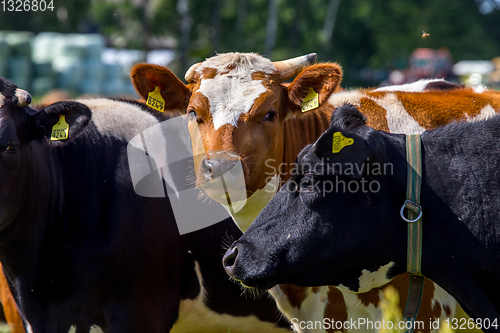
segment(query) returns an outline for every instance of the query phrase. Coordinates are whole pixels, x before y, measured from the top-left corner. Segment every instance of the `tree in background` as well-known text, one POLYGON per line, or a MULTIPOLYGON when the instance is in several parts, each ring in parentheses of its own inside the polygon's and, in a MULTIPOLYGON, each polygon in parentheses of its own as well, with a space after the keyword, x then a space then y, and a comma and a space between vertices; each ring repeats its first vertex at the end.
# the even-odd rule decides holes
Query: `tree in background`
POLYGON ((178 60, 172 67, 181 78, 189 65, 218 53, 233 51, 261 53, 274 60, 278 60, 312 52, 316 52, 320 61, 336 61, 342 65, 346 74, 344 84, 360 86, 369 84, 358 75, 363 67, 381 68, 387 70, 404 66, 412 50, 419 47, 448 48, 456 61, 474 59, 489 59, 500 54, 500 0, 349 0, 180 0, 68 0, 63 3, 55 0, 56 10, 52 13, 9 13, 0 11, 0 28, 14 30, 76 32, 100 32, 109 37, 110 46, 145 49, 172 48, 178 52, 178 60), (429 32, 430 38, 421 39, 422 31, 429 32))

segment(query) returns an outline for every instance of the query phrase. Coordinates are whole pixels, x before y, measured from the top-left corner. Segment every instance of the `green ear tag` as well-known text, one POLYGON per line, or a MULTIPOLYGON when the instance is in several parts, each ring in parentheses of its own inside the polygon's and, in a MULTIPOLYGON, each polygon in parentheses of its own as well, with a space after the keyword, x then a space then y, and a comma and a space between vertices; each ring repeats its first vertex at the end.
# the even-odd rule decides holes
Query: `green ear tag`
POLYGON ((318 93, 316 93, 312 87, 309 90, 309 92, 305 97, 302 103, 302 112, 306 112, 314 109, 319 107, 319 104, 318 93))
POLYGON ((69 125, 66 121, 65 119, 65 115, 61 115, 58 122, 53 126, 51 134, 51 140, 63 140, 68 139, 69 135, 69 125))
POLYGON ((163 113, 165 104, 163 97, 161 96, 160 89, 157 85, 154 90, 152 92, 148 93, 147 105, 163 113))
POLYGON ((354 139, 345 137, 341 132, 335 132, 333 135, 332 149, 332 153, 337 153, 341 151, 344 147, 351 145, 354 143, 354 139))

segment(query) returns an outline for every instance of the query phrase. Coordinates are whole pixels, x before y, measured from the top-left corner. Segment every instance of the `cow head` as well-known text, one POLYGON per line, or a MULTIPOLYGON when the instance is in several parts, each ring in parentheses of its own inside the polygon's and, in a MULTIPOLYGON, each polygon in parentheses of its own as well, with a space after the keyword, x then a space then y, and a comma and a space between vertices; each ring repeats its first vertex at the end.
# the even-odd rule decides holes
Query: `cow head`
POLYGON ((44 150, 36 146, 42 144, 48 147, 52 147, 64 145, 78 137, 87 124, 91 116, 90 110, 85 106, 76 102, 61 102, 53 104, 40 111, 36 111, 29 107, 31 97, 28 92, 18 88, 7 80, 0 78, 0 230, 6 229, 23 208, 33 200, 28 198, 28 193, 35 185, 35 171, 43 177, 47 177, 44 171, 47 166, 42 156, 44 150), (69 127, 69 138, 64 140, 52 141, 50 139, 53 126, 58 123, 61 115, 65 115, 65 119, 69 127))
MULTIPOLYGON (((247 286, 266 289, 278 284, 288 283, 303 286, 342 285, 356 292, 363 292, 386 283, 395 275, 405 271, 395 263, 406 264, 406 224, 400 221, 399 210, 405 196, 406 162, 403 156, 392 153, 386 146, 388 134, 381 133, 364 125, 364 118, 354 107, 346 106, 337 110, 332 117, 332 126, 317 142, 306 147, 299 156, 295 174, 281 189, 261 213, 243 236, 228 249, 223 260, 226 272, 247 286), (401 169, 403 174, 395 174, 401 169)), ((395 144, 404 146, 404 136, 395 136, 395 144)))
POLYGON ((201 159, 195 161, 197 185, 204 188, 212 198, 223 197, 218 189, 214 190, 205 185, 216 177, 232 169, 238 162, 242 163, 248 197, 266 186, 273 177, 269 170, 279 170, 279 164, 283 162, 284 140, 284 123, 286 119, 301 115, 302 101, 312 88, 317 94, 320 108, 333 91, 338 90, 342 74, 339 66, 335 64, 319 64, 303 68, 315 61, 316 55, 312 54, 280 62, 273 62, 261 56, 251 53, 229 53, 215 56, 192 66, 184 76, 189 85, 184 85, 174 74, 164 67, 146 64, 137 65, 132 71, 132 80, 139 94, 147 100, 148 94, 158 87, 165 102, 165 108, 182 110, 192 117, 197 123, 206 153, 201 159), (293 77, 299 73, 293 82, 289 84, 283 82, 293 77))

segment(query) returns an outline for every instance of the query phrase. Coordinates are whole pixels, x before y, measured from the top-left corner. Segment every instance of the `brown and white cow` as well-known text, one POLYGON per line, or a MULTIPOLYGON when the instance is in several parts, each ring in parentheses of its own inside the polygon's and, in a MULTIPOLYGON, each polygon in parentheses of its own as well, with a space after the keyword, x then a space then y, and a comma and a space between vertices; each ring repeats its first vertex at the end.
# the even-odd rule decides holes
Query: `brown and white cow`
MULTIPOLYGON (((201 187, 216 176, 231 169, 238 160, 242 163, 246 184, 247 199, 245 207, 232 215, 235 222, 244 232, 276 192, 281 181, 286 180, 297 155, 305 145, 312 142, 328 128, 331 112, 338 106, 348 102, 357 105, 368 118, 368 124, 374 128, 401 133, 415 133, 456 120, 488 116, 500 108, 500 98, 487 91, 476 91, 439 81, 421 82, 417 84, 371 90, 344 91, 340 87, 342 72, 340 66, 329 63, 310 65, 315 59, 314 54, 276 63, 255 54, 229 53, 213 57, 191 67, 186 74, 187 86, 165 67, 146 64, 137 65, 132 71, 132 79, 140 95, 144 98, 158 86, 165 101, 165 108, 183 110, 196 118, 207 154, 197 165, 197 184, 201 187), (318 93, 318 108, 302 114, 302 103, 311 88, 318 93), (297 74, 295 80, 290 85, 283 82, 297 74)), ((295 318, 301 321, 320 320, 327 318, 338 320, 363 317, 374 321, 381 319, 379 290, 373 290, 367 293, 354 294, 331 287, 300 288, 288 285, 281 285, 271 291, 280 309, 289 320, 295 318)), ((457 308, 457 302, 437 285, 427 280, 419 320, 425 320, 453 316, 457 308)), ((390 282, 402 296, 401 308, 407 295, 408 275, 402 275, 390 282)), ((224 197, 222 189, 204 188, 213 198, 224 197)))

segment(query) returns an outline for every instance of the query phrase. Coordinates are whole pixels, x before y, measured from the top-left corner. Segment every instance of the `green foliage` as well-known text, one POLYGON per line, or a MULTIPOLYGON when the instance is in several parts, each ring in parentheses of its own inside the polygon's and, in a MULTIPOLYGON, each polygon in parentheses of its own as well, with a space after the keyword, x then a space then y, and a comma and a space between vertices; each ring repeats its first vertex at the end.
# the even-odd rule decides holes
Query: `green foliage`
MULTIPOLYGON (((346 74, 344 85, 366 85, 357 74, 362 67, 389 69, 405 66, 411 51, 418 47, 448 48, 456 61, 472 59, 489 59, 500 54, 500 1, 494 0, 340 0, 332 37, 328 41, 325 32, 325 22, 329 6, 334 0, 278 0, 278 26, 273 51, 265 56, 278 60, 316 51, 319 61, 336 61, 342 65, 346 74), (421 39, 423 30, 431 35, 428 39, 421 39)), ((235 51, 264 53, 267 31, 269 0, 187 0, 189 4, 188 19, 181 21, 178 5, 182 0, 70 0, 63 3, 59 0, 55 0, 56 11, 50 13, 7 13, 0 10, 0 28, 7 30, 85 32, 90 26, 109 37, 112 45, 120 47, 148 49, 159 47, 155 41, 169 38, 178 42, 168 44, 181 51, 181 45, 187 45, 179 66, 184 67, 218 53, 235 51), (64 20, 55 12, 64 7, 68 18, 64 20)))

